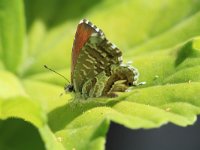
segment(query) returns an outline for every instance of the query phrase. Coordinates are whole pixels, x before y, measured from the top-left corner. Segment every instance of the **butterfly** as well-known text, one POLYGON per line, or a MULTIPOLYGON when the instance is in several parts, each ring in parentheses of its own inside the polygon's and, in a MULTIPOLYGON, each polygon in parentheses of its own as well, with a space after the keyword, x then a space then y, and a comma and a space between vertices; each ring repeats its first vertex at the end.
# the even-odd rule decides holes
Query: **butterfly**
POLYGON ((113 44, 106 38, 102 30, 97 27, 89 21, 83 18, 78 25, 76 32, 72 49, 71 68, 71 84, 66 85, 64 88, 66 92, 73 92, 77 95, 79 95, 86 99, 90 97, 108 97, 117 96, 115 92, 123 92, 127 90, 131 86, 137 85, 139 74, 138 70, 129 64, 122 64, 122 52, 113 44))

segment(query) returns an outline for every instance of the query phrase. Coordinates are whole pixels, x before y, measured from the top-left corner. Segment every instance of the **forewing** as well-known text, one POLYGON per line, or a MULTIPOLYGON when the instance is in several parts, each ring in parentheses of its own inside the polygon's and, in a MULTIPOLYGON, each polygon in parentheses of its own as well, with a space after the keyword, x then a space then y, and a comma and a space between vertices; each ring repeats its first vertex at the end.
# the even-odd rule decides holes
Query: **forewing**
POLYGON ((96 32, 94 28, 91 28, 90 24, 89 26, 89 21, 85 20, 87 19, 82 19, 84 20, 81 20, 77 27, 77 30, 75 36, 73 45, 72 50, 72 57, 71 61, 72 59, 71 66, 71 81, 73 84, 73 79, 74 69, 76 65, 77 60, 79 56, 81 50, 85 44, 88 40, 91 35, 91 34, 96 32))
POLYGON ((105 36, 101 30, 95 26, 90 22, 86 20, 85 20, 80 24, 79 24, 76 35, 72 54, 73 59, 72 62, 72 82, 74 86, 75 91, 77 91, 81 92, 83 84, 89 79, 93 78, 98 74, 103 71, 105 71, 109 70, 111 65, 114 64, 120 64, 122 61, 121 55, 122 55, 120 50, 113 44, 105 38, 105 36))

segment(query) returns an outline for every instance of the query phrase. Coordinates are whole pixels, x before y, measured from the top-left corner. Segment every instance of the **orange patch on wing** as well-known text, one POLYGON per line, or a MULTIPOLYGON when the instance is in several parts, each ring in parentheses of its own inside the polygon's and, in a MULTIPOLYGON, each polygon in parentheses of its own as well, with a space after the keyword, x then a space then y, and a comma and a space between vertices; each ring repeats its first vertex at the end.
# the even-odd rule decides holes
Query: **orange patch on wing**
MULTIPOLYGON (((72 57, 71 72, 71 80, 73 80, 73 74, 76 63, 79 55, 82 48, 88 40, 92 33, 96 32, 92 27, 87 24, 83 22, 84 23, 82 23, 78 25, 74 41, 72 51, 72 57)), ((73 81, 70 82, 73 83, 73 81)))

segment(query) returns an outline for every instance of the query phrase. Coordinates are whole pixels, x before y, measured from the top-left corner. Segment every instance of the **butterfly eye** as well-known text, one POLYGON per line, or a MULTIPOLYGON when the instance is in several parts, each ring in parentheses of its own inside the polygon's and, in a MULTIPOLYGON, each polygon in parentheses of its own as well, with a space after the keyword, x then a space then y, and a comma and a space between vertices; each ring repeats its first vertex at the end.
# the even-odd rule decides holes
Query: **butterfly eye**
POLYGON ((74 89, 73 85, 69 85, 71 84, 67 85, 64 87, 64 89, 66 92, 70 92, 74 91, 74 89))

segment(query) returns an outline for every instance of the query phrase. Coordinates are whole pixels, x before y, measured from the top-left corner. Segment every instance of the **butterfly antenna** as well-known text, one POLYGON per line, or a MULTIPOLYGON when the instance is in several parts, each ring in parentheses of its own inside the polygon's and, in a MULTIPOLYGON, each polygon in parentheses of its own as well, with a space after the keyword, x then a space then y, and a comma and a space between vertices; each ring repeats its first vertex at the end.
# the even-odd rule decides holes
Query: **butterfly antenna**
POLYGON ((53 72, 62 77, 68 82, 70 83, 70 82, 66 77, 52 69, 45 65, 44 66, 45 68, 53 72))

